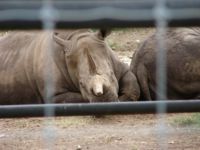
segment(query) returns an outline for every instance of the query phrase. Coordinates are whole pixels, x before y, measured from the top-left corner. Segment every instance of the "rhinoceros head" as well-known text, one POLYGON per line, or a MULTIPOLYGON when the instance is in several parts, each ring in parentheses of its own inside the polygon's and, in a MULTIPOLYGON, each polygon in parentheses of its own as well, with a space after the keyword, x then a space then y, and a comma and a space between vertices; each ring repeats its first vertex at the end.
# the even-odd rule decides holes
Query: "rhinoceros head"
POLYGON ((54 34, 55 41, 64 47, 65 57, 68 70, 71 78, 73 82, 80 91, 84 99, 91 102, 114 101, 118 100, 118 82, 115 75, 113 65, 114 62, 111 59, 111 50, 104 40, 109 33, 107 30, 101 30, 96 32, 86 32, 80 33, 74 36, 69 40, 65 40, 54 34))

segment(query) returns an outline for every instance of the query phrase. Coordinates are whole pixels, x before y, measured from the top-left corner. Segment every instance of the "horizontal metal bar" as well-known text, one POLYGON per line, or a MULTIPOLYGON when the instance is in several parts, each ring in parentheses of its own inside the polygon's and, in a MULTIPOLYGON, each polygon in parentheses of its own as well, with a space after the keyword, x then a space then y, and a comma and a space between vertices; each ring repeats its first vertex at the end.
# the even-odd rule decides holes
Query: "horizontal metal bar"
POLYGON ((25 117, 40 117, 44 116, 44 110, 47 108, 51 108, 55 110, 55 116, 71 116, 98 115, 107 115, 128 114, 142 114, 157 113, 156 110, 157 105, 164 103, 166 104, 166 112, 169 113, 173 113, 194 112, 200 112, 200 100, 178 100, 176 101, 158 101, 136 102, 129 102, 107 103, 92 103, 84 104, 86 103, 74 104, 48 104, 20 105, 1 105, 0 108, 0 118, 4 118, 25 117))
MULTIPOLYGON (((155 6, 156 2, 156 0, 100 0, 102 1, 98 0, 50 0, 50 1, 56 8, 63 9, 85 9, 98 7, 107 6, 122 8, 129 8, 133 9, 138 8, 151 8, 155 6)), ((42 7, 43 3, 44 5, 44 0, 28 0, 30 1, 24 0, 1 0, 0 3, 0 9, 4 9, 11 8, 11 9, 16 8, 37 8, 42 7)), ((200 5, 199 0, 166 0, 166 6, 170 8, 198 8, 200 5)))
MULTIPOLYGON (((133 1, 129 0, 117 0, 97 1, 85 0, 63 1, 59 0, 57 1, 53 1, 52 5, 54 9, 50 11, 52 19, 55 19, 57 28, 75 28, 98 27, 144 27, 155 26, 155 0, 137 0, 133 1)), ((45 17, 42 14, 43 3, 39 0, 32 1, 16 0, 11 1, 0 1, 0 29, 23 29, 42 28, 42 20, 45 17)), ((191 26, 200 25, 200 0, 167 0, 166 7, 167 8, 164 12, 165 17, 168 21, 170 26, 191 26)))

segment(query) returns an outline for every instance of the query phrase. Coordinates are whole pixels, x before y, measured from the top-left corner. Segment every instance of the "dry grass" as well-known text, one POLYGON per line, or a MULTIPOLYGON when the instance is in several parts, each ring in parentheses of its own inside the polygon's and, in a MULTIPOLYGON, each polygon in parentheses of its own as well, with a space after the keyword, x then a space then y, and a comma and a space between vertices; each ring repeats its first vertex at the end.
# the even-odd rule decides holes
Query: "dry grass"
POLYGON ((200 127, 200 113, 194 113, 190 114, 182 114, 182 115, 177 117, 172 120, 172 125, 181 126, 193 126, 200 127))

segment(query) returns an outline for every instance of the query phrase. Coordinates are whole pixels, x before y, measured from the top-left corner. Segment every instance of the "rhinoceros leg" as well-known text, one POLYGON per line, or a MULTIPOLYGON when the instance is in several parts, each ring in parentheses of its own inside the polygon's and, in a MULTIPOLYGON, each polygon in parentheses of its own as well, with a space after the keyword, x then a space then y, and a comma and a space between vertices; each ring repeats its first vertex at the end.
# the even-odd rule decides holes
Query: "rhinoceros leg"
POLYGON ((148 82, 147 75, 148 77, 147 72, 145 66, 142 64, 141 63, 138 67, 136 74, 141 89, 141 93, 143 100, 152 100, 149 87, 148 82))
POLYGON ((84 100, 81 94, 79 93, 72 92, 68 92, 66 93, 60 94, 53 97, 53 102, 58 103, 81 103, 90 102, 85 100, 84 100))
POLYGON ((124 76, 120 79, 119 84, 119 100, 122 101, 130 101, 134 100, 134 101, 138 100, 140 95, 140 91, 138 83, 136 78, 134 74, 130 71, 128 71, 124 76))

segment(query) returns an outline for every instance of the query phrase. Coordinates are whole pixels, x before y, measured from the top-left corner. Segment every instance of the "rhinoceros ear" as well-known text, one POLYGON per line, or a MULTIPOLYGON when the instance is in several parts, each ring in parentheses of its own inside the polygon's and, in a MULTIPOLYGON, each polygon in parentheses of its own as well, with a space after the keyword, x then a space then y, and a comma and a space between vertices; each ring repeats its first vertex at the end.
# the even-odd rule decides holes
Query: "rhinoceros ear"
POLYGON ((66 48, 68 48, 70 44, 70 41, 62 39, 62 38, 57 35, 59 34, 55 32, 53 35, 53 39, 54 39, 56 43, 66 48))
POLYGON ((98 38, 104 40, 111 32, 111 30, 109 29, 100 29, 97 33, 98 38))

